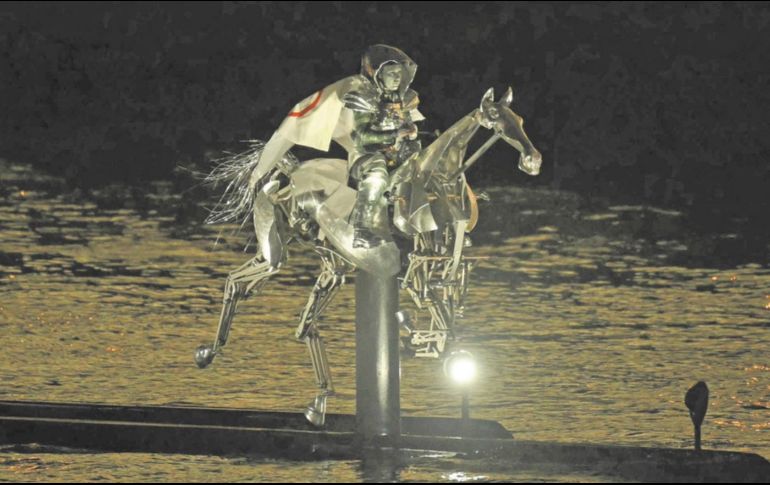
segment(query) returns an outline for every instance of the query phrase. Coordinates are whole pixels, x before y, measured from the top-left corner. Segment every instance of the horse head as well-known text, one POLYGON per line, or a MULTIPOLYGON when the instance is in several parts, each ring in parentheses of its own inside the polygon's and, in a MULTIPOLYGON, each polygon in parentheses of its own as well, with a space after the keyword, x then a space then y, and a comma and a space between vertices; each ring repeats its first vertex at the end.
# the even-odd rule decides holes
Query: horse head
POLYGON ((511 86, 498 101, 494 101, 494 88, 489 88, 482 98, 479 110, 479 122, 483 127, 493 130, 501 138, 520 152, 520 158, 518 168, 529 175, 538 175, 542 161, 542 156, 529 139, 523 128, 523 118, 514 112, 510 107, 513 100, 513 92, 511 86))

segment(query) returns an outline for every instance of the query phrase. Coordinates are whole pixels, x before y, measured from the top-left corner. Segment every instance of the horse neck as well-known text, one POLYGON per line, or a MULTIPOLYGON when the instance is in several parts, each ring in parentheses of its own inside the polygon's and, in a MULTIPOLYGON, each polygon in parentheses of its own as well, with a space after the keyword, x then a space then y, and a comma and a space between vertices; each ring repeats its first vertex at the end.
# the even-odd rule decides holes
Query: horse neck
POLYGON ((419 162, 420 172, 446 176, 457 171, 464 160, 469 141, 476 133, 480 125, 477 116, 478 110, 474 110, 459 120, 446 130, 423 151, 419 162))

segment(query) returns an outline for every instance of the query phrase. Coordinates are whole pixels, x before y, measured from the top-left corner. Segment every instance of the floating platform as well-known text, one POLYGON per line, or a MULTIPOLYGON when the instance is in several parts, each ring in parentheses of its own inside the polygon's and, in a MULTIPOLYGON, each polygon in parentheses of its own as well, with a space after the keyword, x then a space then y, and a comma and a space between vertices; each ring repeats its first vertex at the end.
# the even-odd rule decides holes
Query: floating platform
MULTIPOLYGON (((158 406, 127 406, 0 401, 0 445, 20 445, 29 444, 112 452, 175 453, 229 456, 258 456, 294 460, 364 459, 372 450, 361 443, 355 428, 355 415, 327 415, 327 425, 322 429, 313 428, 300 413, 265 412, 242 409, 158 406)), ((496 422, 472 419, 402 417, 402 434, 397 453, 405 450, 450 452, 488 460, 496 471, 554 470, 600 474, 638 481, 767 482, 770 478, 770 462, 755 454, 733 452, 523 441, 513 439, 510 432, 496 422)))

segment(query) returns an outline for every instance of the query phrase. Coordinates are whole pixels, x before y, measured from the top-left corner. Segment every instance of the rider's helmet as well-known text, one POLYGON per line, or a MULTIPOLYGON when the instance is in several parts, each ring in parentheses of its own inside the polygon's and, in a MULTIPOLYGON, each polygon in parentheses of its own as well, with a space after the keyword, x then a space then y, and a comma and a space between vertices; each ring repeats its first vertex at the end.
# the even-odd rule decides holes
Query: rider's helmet
POLYGON ((384 90, 379 80, 379 75, 382 68, 387 65, 397 64, 402 67, 403 71, 401 79, 401 84, 398 89, 400 96, 404 97, 416 74, 417 66, 415 62, 400 49, 390 46, 382 44, 377 44, 369 47, 362 57, 361 70, 361 74, 369 80, 377 87, 380 92, 384 90))

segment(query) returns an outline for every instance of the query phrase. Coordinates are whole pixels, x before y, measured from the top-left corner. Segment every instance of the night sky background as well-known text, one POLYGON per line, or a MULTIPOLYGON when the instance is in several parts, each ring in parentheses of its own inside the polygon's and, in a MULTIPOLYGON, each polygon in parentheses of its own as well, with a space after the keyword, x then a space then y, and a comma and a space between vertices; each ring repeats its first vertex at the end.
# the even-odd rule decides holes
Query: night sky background
POLYGON ((208 168, 220 151, 244 149, 241 139, 269 137, 294 103, 327 84, 359 71, 361 53, 372 43, 387 43, 401 48, 420 65, 414 87, 420 94, 425 130, 442 129, 477 106, 484 91, 492 85, 499 96, 509 84, 515 88, 514 109, 525 118, 525 129, 544 157, 544 173, 534 180, 514 170, 517 157, 508 146, 495 146, 489 159, 470 171, 471 184, 544 185, 611 200, 684 208, 696 219, 711 224, 742 222, 755 231, 767 233, 770 169, 770 6, 766 3, 481 3, 201 3, 0 3, 0 157, 31 164, 62 176, 82 189, 116 182, 140 184, 144 181, 179 177, 175 167, 208 168))

